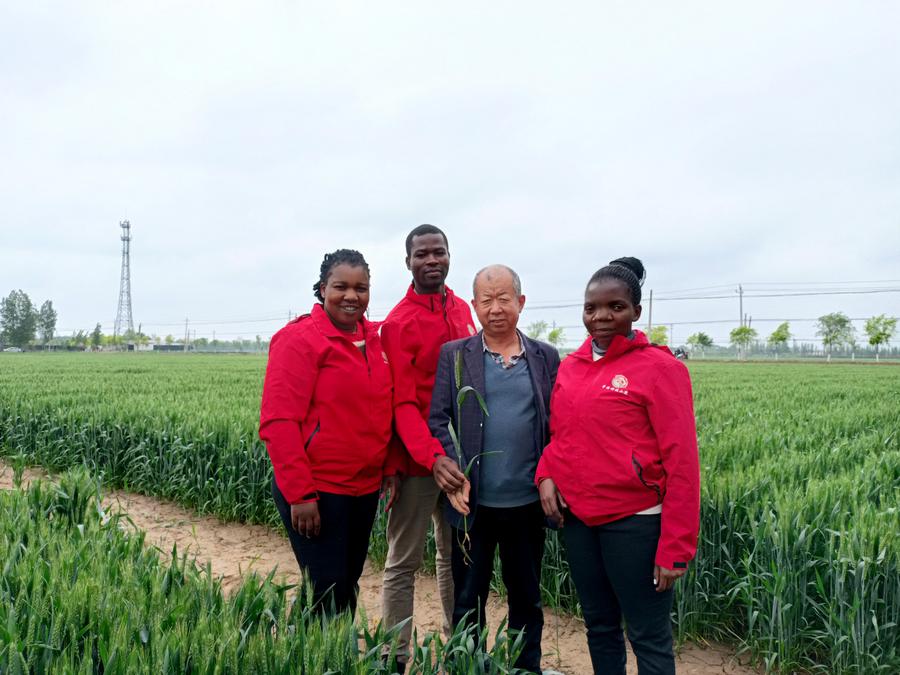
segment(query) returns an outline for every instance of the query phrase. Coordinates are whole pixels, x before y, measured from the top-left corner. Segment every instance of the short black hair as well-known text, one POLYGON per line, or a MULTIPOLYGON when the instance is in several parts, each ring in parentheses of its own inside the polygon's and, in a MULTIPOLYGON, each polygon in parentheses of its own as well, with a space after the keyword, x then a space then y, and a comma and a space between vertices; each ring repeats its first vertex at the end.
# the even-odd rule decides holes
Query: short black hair
POLYGON ((646 276, 645 268, 639 259, 632 257, 623 257, 614 260, 594 273, 588 282, 588 286, 603 279, 612 278, 624 283, 630 292, 632 303, 637 306, 641 301, 641 288, 646 276))
POLYGON ((320 286, 325 285, 332 270, 336 265, 345 264, 355 267, 361 267, 365 269, 367 275, 369 275, 369 268, 365 259, 361 253, 355 250, 349 249, 339 249, 333 252, 325 255, 320 268, 320 277, 313 287, 314 294, 320 303, 324 303, 324 298, 321 292, 320 286))
POLYGON ((446 234, 439 228, 430 224, 421 224, 413 229, 407 236, 405 244, 406 253, 407 257, 411 255, 413 237, 430 234, 438 234, 442 236, 446 247, 449 252, 449 244, 446 234))

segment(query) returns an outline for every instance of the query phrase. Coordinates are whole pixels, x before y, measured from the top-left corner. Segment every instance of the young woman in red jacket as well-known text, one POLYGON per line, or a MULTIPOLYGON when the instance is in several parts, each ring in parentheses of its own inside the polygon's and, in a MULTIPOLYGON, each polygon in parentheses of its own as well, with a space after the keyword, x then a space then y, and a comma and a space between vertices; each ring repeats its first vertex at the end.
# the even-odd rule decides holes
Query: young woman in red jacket
POLYGON ((651 345, 644 334, 632 328, 641 315, 641 286, 645 275, 642 263, 634 258, 620 258, 594 273, 586 288, 583 321, 591 338, 561 363, 551 401, 551 441, 543 453, 536 474, 544 513, 562 527, 569 563, 584 614, 590 652, 595 673, 624 675, 626 659, 622 625, 623 615, 640 673, 675 673, 670 613, 673 586, 695 554, 699 527, 699 460, 690 380, 687 368, 665 348, 651 345))
POLYGON ((319 301, 310 313, 290 322, 271 339, 261 407, 260 436, 265 442, 274 468, 273 495, 297 560, 312 586, 316 606, 322 612, 355 610, 359 580, 367 554, 369 539, 381 488, 390 490, 389 508, 396 497, 396 476, 388 452, 392 431, 392 378, 376 327, 364 318, 369 301, 369 269, 361 253, 343 248, 325 256, 314 292, 319 301))

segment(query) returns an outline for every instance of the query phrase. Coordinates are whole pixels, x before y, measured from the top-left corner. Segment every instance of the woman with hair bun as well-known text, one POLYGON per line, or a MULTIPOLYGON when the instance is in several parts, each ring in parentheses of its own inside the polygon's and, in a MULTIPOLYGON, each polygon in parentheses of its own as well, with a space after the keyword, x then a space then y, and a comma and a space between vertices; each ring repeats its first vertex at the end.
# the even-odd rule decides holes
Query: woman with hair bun
POLYGON ((263 391, 260 418, 260 437, 264 440, 274 468, 273 495, 296 558, 313 590, 313 601, 320 612, 355 610, 359 578, 362 572, 381 488, 390 491, 389 509, 397 495, 396 456, 388 451, 392 433, 392 379, 376 326, 364 318, 369 302, 369 266, 358 251, 342 249, 325 255, 313 291, 319 302, 309 313, 290 322, 272 337, 263 391))
POLYGON ((673 586, 695 555, 699 526, 699 462, 690 378, 686 367, 665 348, 653 345, 633 325, 641 316, 641 287, 646 272, 637 258, 619 258, 596 272, 586 286, 582 321, 591 337, 561 364, 551 400, 551 440, 540 460, 535 477, 545 515, 562 527, 571 573, 583 610, 594 673, 625 675, 626 655, 622 627, 624 618, 640 674, 675 674, 671 620, 673 586))

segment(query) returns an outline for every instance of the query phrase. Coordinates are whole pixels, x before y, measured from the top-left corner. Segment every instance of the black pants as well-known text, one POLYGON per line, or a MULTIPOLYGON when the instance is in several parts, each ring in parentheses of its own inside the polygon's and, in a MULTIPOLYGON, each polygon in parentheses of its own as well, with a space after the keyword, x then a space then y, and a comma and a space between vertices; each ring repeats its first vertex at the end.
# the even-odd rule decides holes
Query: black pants
POLYGON ((455 627, 471 611, 467 621, 483 627, 485 623, 485 606, 489 591, 496 548, 499 544, 502 577, 508 592, 508 627, 514 630, 524 630, 525 646, 515 663, 516 667, 540 674, 541 644, 543 617, 540 590, 540 573, 545 534, 543 529, 544 517, 539 501, 524 506, 508 508, 495 508, 479 506, 474 524, 468 531, 469 542, 464 553, 463 546, 465 535, 463 530, 452 528, 452 570, 455 587, 453 621, 455 627))
POLYGON ((622 628, 622 619, 624 615, 628 636, 635 654, 640 675, 675 674, 675 668, 672 640, 671 614, 673 590, 657 593, 653 584, 654 560, 660 533, 660 515, 631 516, 601 526, 589 527, 567 511, 563 531, 571 573, 582 606, 587 632, 589 649, 595 674, 625 675, 626 654, 622 628))
POLYGON ((369 539, 377 508, 379 495, 377 491, 361 497, 319 492, 318 506, 321 522, 320 535, 308 538, 293 530, 289 506, 273 479, 272 492, 277 508, 288 533, 291 545, 298 563, 313 588, 313 598, 316 608, 322 613, 330 613, 333 607, 338 612, 348 609, 355 613, 358 590, 358 583, 367 556, 369 539))

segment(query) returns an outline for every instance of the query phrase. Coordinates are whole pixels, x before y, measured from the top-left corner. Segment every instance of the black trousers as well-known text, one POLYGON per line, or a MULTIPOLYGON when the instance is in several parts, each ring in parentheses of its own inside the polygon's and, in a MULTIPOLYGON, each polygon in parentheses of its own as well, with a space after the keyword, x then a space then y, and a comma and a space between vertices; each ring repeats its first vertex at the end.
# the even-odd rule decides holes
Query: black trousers
POLYGON ((582 606, 587 632, 589 649, 595 674, 625 675, 626 654, 622 628, 623 615, 640 675, 675 674, 671 619, 673 590, 657 593, 653 584, 654 560, 660 533, 660 515, 631 516, 601 526, 589 527, 567 511, 563 531, 571 573, 582 606))
POLYGON ((468 530, 468 544, 463 551, 466 533, 453 527, 451 564, 455 588, 453 619, 454 626, 462 622, 467 613, 471 612, 466 621, 483 627, 485 623, 485 606, 491 582, 495 552, 499 545, 502 577, 508 592, 508 627, 513 630, 524 630, 525 646, 514 665, 519 668, 540 674, 541 640, 544 620, 540 592, 540 573, 544 544, 544 516, 539 501, 524 506, 508 508, 493 508, 479 505, 473 527, 468 530))
POLYGON ((308 538, 293 530, 289 506, 273 479, 272 492, 277 508, 288 533, 291 545, 299 566, 304 571, 305 579, 312 584, 314 605, 321 613, 340 612, 346 609, 355 612, 358 590, 358 582, 366 560, 370 535, 377 509, 379 495, 378 491, 362 496, 351 496, 320 492, 318 505, 321 522, 320 535, 308 538))

